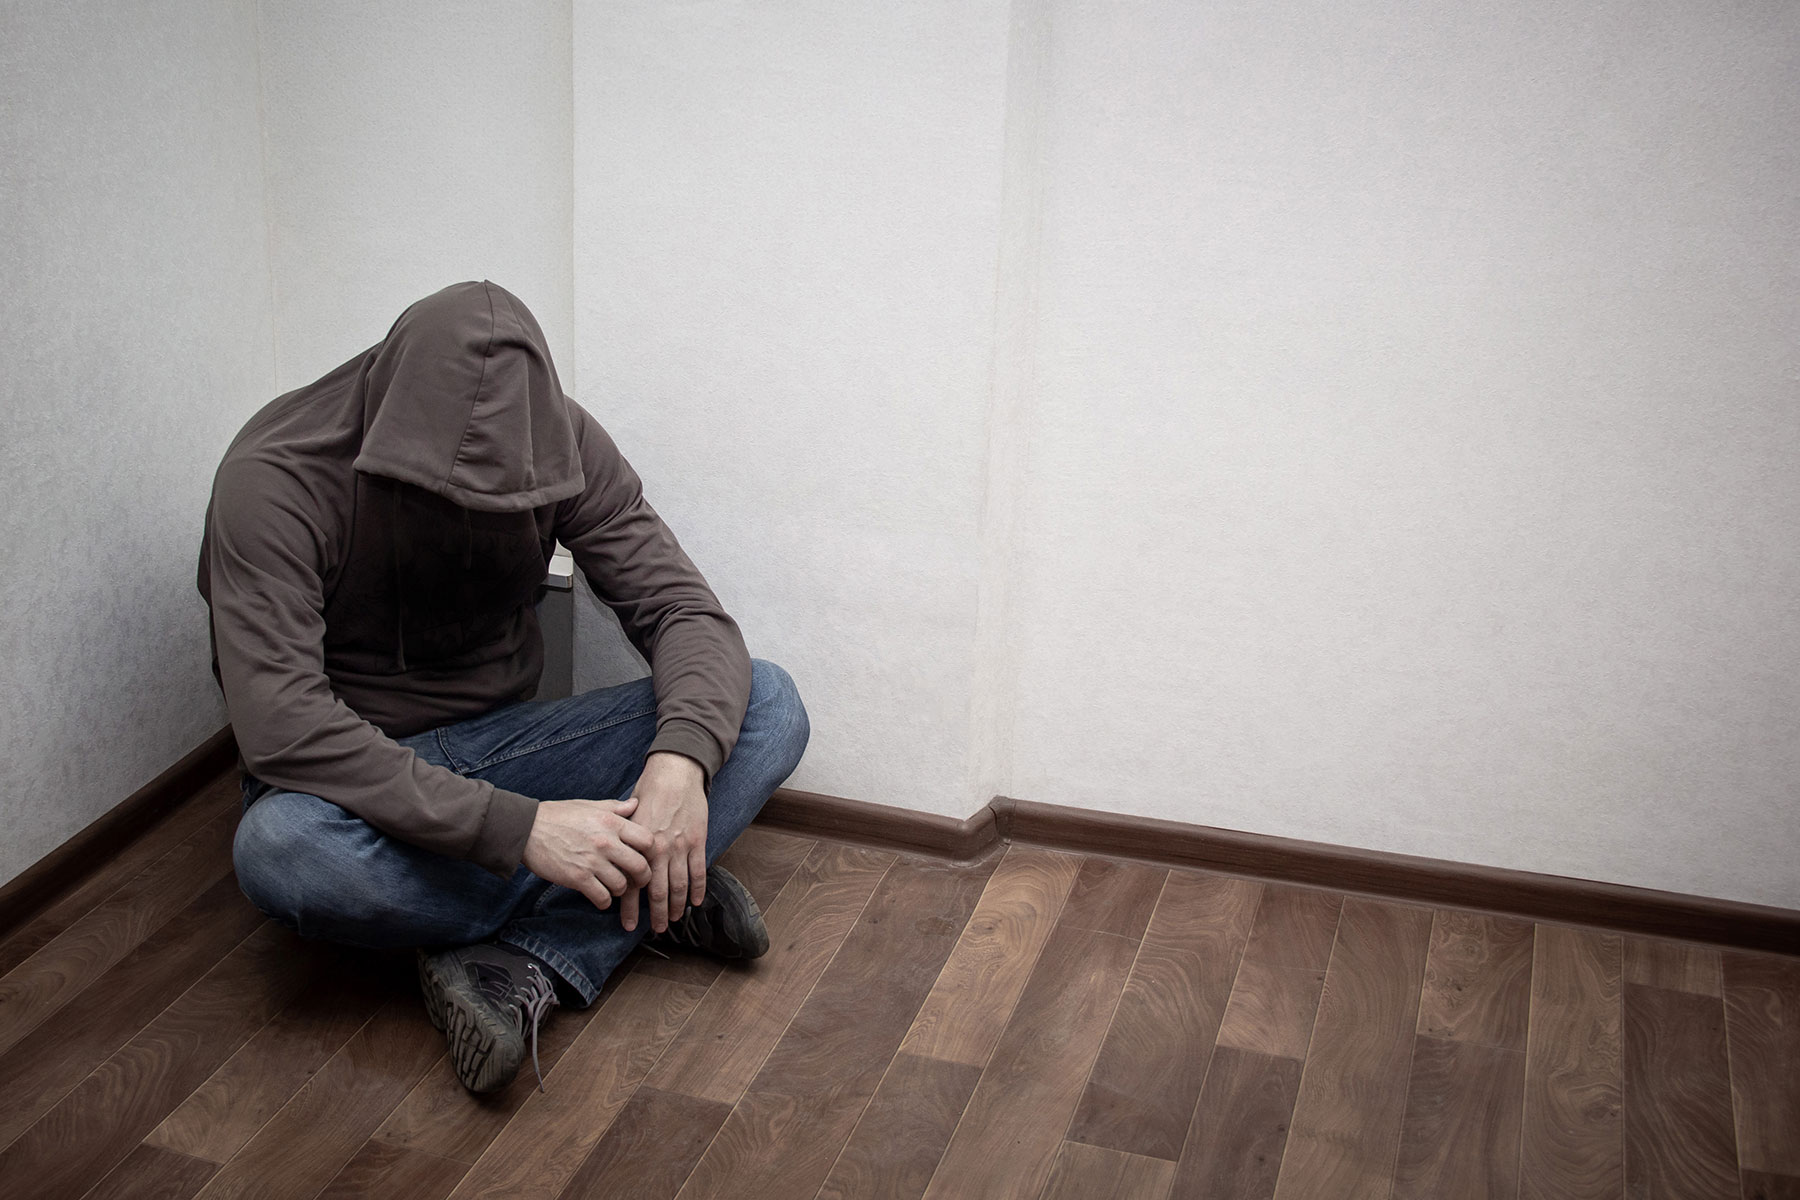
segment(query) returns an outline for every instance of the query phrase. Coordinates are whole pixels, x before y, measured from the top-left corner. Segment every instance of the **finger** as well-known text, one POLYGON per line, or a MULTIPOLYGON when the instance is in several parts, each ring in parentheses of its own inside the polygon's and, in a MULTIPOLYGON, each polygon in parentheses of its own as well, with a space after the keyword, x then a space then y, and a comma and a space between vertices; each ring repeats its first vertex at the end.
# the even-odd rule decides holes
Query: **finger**
POLYGON ((577 885, 579 891, 595 905, 597 909, 604 910, 610 907, 613 897, 599 881, 591 877, 583 883, 577 885))
POLYGON ((635 889, 625 893, 621 900, 620 915, 621 924, 628 932, 636 929, 638 921, 640 891, 635 889))
POLYGON ((647 855, 653 849, 654 835, 646 828, 627 819, 620 819, 615 835, 621 843, 647 855))
POLYGON ((608 858, 629 880, 633 887, 643 887, 649 883, 651 871, 649 861, 645 856, 626 846, 620 845, 609 851, 608 858))
POLYGON ((639 800, 633 795, 619 800, 609 800, 601 802, 611 806, 613 811, 622 816, 630 816, 636 809, 639 800))
POLYGON ((616 865, 603 859, 593 870, 593 874, 612 896, 619 896, 624 894, 630 886, 625 876, 616 865))
POLYGON ((668 888, 666 920, 671 923, 679 921, 685 913, 689 890, 688 866, 689 858, 685 845, 678 843, 668 859, 668 888))
POLYGON ((668 923, 667 916, 667 903, 669 892, 669 880, 668 859, 666 855, 652 864, 651 877, 648 889, 649 912, 652 928, 658 933, 666 931, 668 923))
POLYGON ((703 843, 695 843, 689 850, 690 903, 698 908, 704 901, 706 872, 705 848, 703 843))

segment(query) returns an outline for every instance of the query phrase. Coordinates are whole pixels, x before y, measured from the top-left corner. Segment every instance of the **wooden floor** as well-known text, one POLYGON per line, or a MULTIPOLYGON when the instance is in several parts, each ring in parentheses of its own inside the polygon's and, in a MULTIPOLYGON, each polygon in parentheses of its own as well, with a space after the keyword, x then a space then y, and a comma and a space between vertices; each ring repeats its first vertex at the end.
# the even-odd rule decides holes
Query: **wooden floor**
POLYGON ((637 955, 589 1011, 555 1013, 541 1045, 548 1090, 538 1094, 528 1070, 506 1093, 478 1102, 457 1086, 412 984, 410 959, 307 944, 259 917, 228 873, 236 788, 220 780, 81 888, 0 945, 0 1194, 9 1197, 715 1197, 1393 1198, 1564 1197, 1800 1198, 1800 961, 1377 900, 1015 845, 965 865, 751 829, 728 859, 766 910, 773 949, 748 970, 637 955))

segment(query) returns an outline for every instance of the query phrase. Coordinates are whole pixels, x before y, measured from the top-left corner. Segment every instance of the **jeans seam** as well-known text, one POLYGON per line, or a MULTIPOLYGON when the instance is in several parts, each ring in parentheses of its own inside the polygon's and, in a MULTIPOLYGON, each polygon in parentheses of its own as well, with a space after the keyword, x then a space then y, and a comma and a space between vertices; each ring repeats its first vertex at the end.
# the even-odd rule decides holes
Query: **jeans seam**
POLYGON ((445 727, 440 727, 433 732, 441 752, 449 764, 450 768, 458 774, 466 774, 469 769, 464 766, 452 751, 445 736, 445 727))
MULTIPOLYGON (((631 713, 555 736, 543 741, 515 749, 477 761, 466 767, 458 767, 459 773, 468 774, 480 771, 507 761, 574 740, 629 721, 656 715, 656 708, 631 713)), ((445 752, 447 757, 452 757, 446 747, 445 752)), ((440 744, 443 735, 440 729, 440 744)))

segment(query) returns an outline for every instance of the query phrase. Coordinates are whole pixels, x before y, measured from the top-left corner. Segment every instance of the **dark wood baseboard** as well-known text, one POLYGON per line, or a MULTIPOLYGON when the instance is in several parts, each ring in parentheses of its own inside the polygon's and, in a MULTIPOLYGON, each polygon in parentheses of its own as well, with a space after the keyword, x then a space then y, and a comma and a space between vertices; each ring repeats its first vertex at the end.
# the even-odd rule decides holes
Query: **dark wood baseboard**
POLYGON ((97 866, 106 863, 120 850, 236 761, 236 744, 229 726, 215 733, 165 771, 0 888, 0 938, 26 922, 79 883, 97 866))
POLYGON ((974 858, 999 841, 1019 842, 1365 894, 1421 904, 1478 909, 1522 917, 1787 954, 1800 954, 1800 911, 1573 878, 1369 850, 998 797, 967 820, 783 789, 776 792, 759 820, 796 831, 962 859, 974 858))
POLYGON ((972 860, 999 842, 994 807, 985 806, 971 817, 960 821, 950 817, 795 790, 778 789, 766 804, 757 820, 763 824, 863 844, 916 851, 959 861, 972 860))

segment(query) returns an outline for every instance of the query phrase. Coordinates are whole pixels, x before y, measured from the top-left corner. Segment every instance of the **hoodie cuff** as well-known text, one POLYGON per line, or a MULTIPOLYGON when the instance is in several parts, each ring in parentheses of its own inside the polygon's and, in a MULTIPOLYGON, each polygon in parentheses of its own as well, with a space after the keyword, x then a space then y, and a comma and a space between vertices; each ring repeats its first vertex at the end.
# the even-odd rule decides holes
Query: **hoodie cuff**
POLYGON ((697 722, 676 717, 661 724, 646 755, 661 751, 679 753, 697 762, 703 769, 705 788, 709 793, 713 777, 723 764, 724 754, 718 739, 697 722))
POLYGON ((535 821, 538 802, 528 797, 494 788, 483 824, 468 855, 471 861, 503 879, 510 878, 520 864, 525 846, 535 821))

